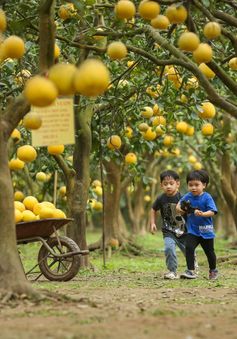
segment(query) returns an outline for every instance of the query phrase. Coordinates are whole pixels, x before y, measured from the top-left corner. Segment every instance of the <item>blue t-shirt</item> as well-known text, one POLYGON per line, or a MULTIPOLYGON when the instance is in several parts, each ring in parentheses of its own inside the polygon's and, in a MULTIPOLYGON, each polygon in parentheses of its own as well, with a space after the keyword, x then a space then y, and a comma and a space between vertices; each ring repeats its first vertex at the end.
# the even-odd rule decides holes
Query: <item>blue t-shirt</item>
MULTIPOLYGON (((195 216, 193 213, 187 215, 187 227, 188 233, 196 236, 200 236, 205 239, 211 239, 215 237, 215 235, 212 217, 195 216)), ((182 197, 180 201, 190 201, 191 206, 204 212, 208 211, 212 211, 217 214, 217 208, 214 201, 212 197, 209 193, 205 192, 200 195, 196 196, 189 192, 182 197)))

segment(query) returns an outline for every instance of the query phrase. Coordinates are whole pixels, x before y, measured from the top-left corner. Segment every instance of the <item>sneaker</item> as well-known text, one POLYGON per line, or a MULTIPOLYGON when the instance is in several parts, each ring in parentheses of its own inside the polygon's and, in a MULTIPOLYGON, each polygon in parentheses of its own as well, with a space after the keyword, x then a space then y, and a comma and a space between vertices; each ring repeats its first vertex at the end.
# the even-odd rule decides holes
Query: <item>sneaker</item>
POLYGON ((196 273, 194 272, 196 271, 187 270, 179 276, 181 277, 179 278, 188 279, 196 279, 197 277, 196 273))
POLYGON ((214 280, 218 279, 218 270, 216 269, 212 270, 210 270, 209 273, 209 278, 210 280, 214 280))
POLYGON ((195 256, 194 266, 194 270, 196 275, 198 275, 199 271, 199 267, 198 262, 196 257, 195 256))
POLYGON ((165 274, 164 275, 164 279, 175 280, 173 279, 178 279, 178 277, 177 273, 171 271, 165 274))

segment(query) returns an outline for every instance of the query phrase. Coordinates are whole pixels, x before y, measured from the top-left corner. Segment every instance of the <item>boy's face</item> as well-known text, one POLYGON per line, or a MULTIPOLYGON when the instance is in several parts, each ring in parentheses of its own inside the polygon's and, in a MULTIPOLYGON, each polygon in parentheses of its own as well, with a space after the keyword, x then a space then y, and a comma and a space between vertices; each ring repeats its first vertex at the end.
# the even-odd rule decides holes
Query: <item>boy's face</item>
POLYGON ((193 195, 197 196, 203 193, 204 190, 206 186, 206 184, 201 182, 202 181, 196 180, 192 180, 188 182, 188 189, 193 195))
POLYGON ((161 183, 161 186, 165 194, 169 195, 167 196, 172 196, 176 194, 178 190, 180 185, 180 181, 175 179, 171 177, 165 177, 161 183))

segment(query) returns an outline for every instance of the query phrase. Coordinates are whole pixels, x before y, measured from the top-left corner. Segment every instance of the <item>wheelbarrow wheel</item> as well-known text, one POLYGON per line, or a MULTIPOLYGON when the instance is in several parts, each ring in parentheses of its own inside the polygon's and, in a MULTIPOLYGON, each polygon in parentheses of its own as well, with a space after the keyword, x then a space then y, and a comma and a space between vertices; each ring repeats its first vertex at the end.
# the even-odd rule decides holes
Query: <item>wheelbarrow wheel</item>
MULTIPOLYGON (((38 261, 39 267, 43 275, 48 279, 52 281, 67 281, 72 279, 78 272, 80 264, 80 255, 73 255, 66 257, 58 257, 52 254, 46 246, 42 245, 39 251, 38 257, 38 261)), ((76 252, 80 251, 78 245, 71 239, 67 237, 60 236, 58 241, 57 237, 50 238, 47 242, 48 246, 57 254, 64 254, 70 252, 76 252)))

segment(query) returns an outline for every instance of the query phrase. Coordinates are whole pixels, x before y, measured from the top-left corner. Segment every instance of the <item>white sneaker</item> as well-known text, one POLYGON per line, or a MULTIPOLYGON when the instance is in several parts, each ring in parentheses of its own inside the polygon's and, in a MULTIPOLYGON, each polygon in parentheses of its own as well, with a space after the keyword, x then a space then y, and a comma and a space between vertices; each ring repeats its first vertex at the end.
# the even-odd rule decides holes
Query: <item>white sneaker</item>
POLYGON ((170 279, 171 280, 178 279, 178 277, 177 273, 171 271, 165 274, 164 275, 164 279, 170 279))

